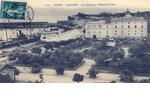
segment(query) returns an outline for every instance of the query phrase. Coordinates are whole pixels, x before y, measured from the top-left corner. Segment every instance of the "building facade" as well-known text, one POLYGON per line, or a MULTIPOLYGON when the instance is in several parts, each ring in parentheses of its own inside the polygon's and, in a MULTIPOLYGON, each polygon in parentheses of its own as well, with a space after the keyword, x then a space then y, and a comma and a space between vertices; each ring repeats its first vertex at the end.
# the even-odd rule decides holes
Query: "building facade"
POLYGON ((15 82, 16 78, 15 77, 15 68, 9 65, 5 64, 0 64, 0 83, 8 83, 15 82))
POLYGON ((140 38, 147 37, 148 28, 148 24, 147 20, 143 19, 145 18, 132 16, 131 15, 129 10, 127 10, 125 15, 124 17, 116 18, 111 19, 109 22, 104 20, 94 21, 90 21, 86 22, 85 28, 86 30, 85 36, 88 38, 95 38, 99 39, 108 37, 111 38, 140 38))
POLYGON ((67 41, 73 39, 80 38, 78 37, 82 36, 82 31, 81 33, 80 29, 74 29, 66 31, 64 31, 60 29, 61 30, 56 31, 46 32, 41 33, 41 41, 46 42, 56 42, 67 41))

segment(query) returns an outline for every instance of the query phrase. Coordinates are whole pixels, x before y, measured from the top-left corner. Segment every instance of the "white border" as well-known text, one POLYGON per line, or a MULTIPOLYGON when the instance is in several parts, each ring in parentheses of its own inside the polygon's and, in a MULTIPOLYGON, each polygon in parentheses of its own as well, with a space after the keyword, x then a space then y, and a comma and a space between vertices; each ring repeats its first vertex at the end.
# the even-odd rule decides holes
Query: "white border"
POLYGON ((97 84, 89 83, 52 83, 34 84, 29 83, 23 84, 19 83, 17 84, 0 84, 0 87, 1 93, 32 93, 149 93, 150 86, 147 82, 147 84, 137 83, 132 84, 126 83, 95 83, 97 84))

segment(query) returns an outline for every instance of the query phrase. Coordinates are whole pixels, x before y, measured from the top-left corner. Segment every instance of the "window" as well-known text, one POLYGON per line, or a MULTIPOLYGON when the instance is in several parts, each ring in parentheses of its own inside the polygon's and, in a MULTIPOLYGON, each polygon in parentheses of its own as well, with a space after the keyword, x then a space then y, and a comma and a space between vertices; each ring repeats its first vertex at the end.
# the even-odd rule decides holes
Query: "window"
POLYGON ((127 31, 130 32, 130 30, 127 31))
POLYGON ((90 36, 91 34, 90 30, 88 33, 87 31, 87 35, 90 36))
POLYGON ((128 28, 130 28, 130 25, 128 25, 128 28))
POLYGON ((95 30, 93 33, 94 34, 96 34, 95 30))
POLYGON ((137 25, 135 25, 135 28, 137 28, 137 25))
POLYGON ((108 30, 107 33, 105 34, 108 34, 108 30))
POLYGON ((142 24, 141 27, 142 28, 144 28, 142 24))
POLYGON ((6 69, 5 71, 4 69, 2 72, 2 75, 6 75, 7 73, 6 69))
POLYGON ((108 28, 109 28, 108 24, 107 27, 108 28))
POLYGON ((143 30, 140 31, 143 32, 143 30))
POLYGON ((97 26, 100 28, 102 28, 102 26, 100 25, 97 26))
POLYGON ((135 31, 136 33, 136 30, 135 31))
POLYGON ((100 35, 101 33, 101 31, 97 33, 100 35))
POLYGON ((46 37, 42 37, 42 39, 46 39, 46 37))
POLYGON ((89 31, 86 33, 90 34, 92 32, 89 31))
POLYGON ((117 33, 114 34, 117 35, 117 33))
POLYGON ((127 23, 130 24, 130 22, 127 23))
POLYGON ((96 25, 93 25, 94 30, 96 27, 96 25))
POLYGON ((141 33, 141 38, 143 35, 143 33, 141 33))
POLYGON ((136 33, 135 34, 136 36, 136 33))
POLYGON ((130 36, 130 33, 128 33, 128 36, 130 36))
POLYGON ((117 32, 117 30, 114 31, 117 32))
POLYGON ((115 25, 115 28, 117 28, 117 25, 115 25))
POLYGON ((123 24, 121 27, 123 28, 123 24))
POLYGON ((92 28, 91 27, 91 25, 88 25, 88 29, 92 28))

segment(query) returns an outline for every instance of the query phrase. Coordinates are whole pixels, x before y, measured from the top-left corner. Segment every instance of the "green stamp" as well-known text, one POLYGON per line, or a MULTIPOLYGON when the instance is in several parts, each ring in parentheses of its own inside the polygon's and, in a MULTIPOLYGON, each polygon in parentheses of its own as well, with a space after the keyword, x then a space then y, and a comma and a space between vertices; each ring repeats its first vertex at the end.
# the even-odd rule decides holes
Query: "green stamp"
POLYGON ((0 13, 1 17, 1 18, 8 19, 17 19, 24 20, 26 16, 26 9, 27 3, 25 2, 18 2, 6 1, 2 1, 1 4, 1 15, 0 13))

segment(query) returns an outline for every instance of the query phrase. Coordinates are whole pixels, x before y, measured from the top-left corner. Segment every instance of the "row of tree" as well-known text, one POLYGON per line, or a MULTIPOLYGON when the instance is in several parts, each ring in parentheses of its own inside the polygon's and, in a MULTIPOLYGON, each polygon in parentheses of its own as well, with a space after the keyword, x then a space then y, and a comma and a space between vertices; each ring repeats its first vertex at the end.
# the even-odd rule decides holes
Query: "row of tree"
MULTIPOLYGON (((93 49, 87 51, 86 49, 85 54, 87 54, 91 56, 92 59, 93 57, 96 62, 95 66, 93 66, 97 68, 95 69, 103 69, 117 72, 118 73, 122 73, 122 71, 127 70, 128 70, 133 74, 142 74, 149 75, 150 71, 149 69, 150 65, 150 40, 148 37, 147 39, 139 40, 134 40, 134 41, 131 46, 130 44, 129 51, 129 56, 128 58, 124 58, 124 51, 119 47, 108 47, 106 43, 102 42, 100 44, 98 43, 95 45, 94 45, 93 49)), ((120 42, 122 42, 121 40, 120 42)))
POLYGON ((56 68, 59 67, 67 68, 71 69, 75 67, 83 62, 83 55, 80 53, 76 53, 67 48, 62 48, 58 49, 54 52, 47 52, 40 54, 41 50, 38 48, 33 48, 32 51, 32 53, 23 52, 21 51, 15 52, 11 55, 9 56, 14 59, 16 58, 18 59, 17 64, 22 64, 31 66, 35 66, 35 63, 37 67, 37 64, 41 66, 48 66, 56 68))

